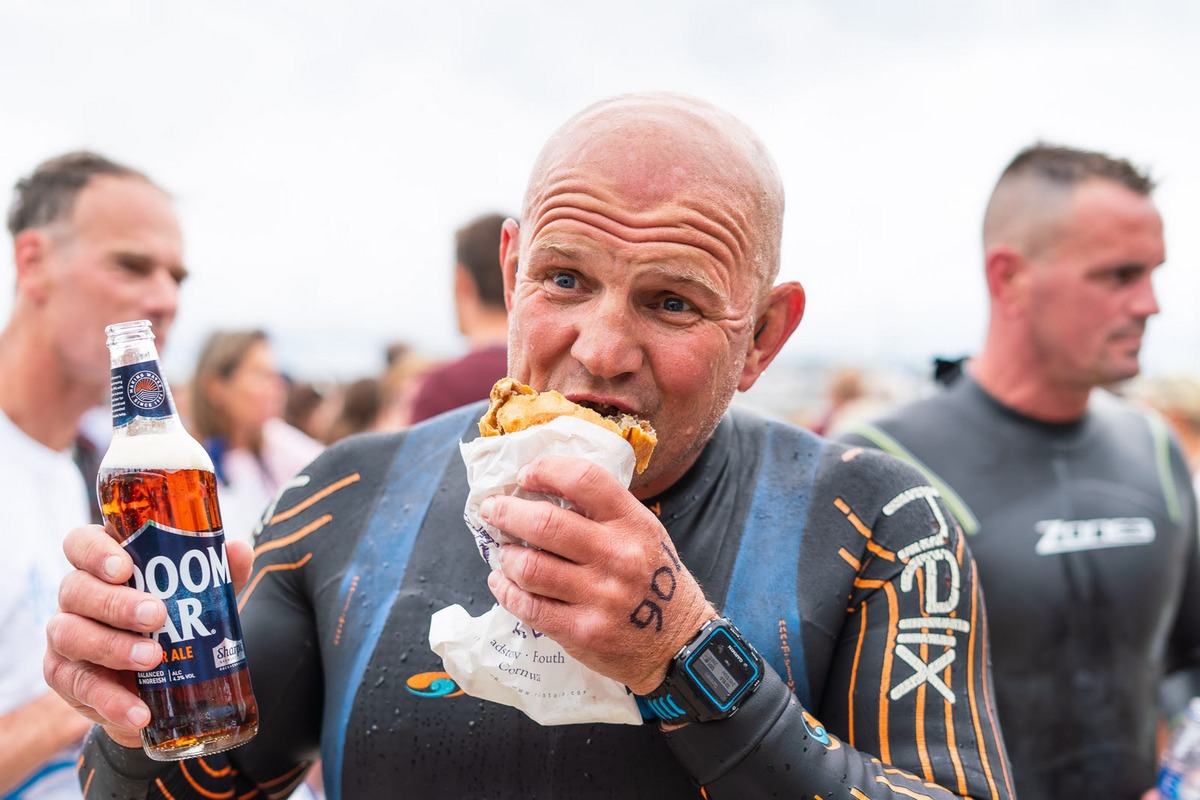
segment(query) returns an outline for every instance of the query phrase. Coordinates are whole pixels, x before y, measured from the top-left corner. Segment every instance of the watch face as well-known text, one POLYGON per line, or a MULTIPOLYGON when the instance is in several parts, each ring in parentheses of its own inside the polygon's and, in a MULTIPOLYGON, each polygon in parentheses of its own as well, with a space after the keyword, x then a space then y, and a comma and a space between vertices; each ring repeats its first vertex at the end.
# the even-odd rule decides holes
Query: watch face
POLYGON ((750 685, 759 675, 760 669, 741 645, 724 629, 716 629, 704 644, 689 657, 685 666, 699 688, 703 690, 717 707, 723 710, 729 707, 737 698, 741 690, 750 685))

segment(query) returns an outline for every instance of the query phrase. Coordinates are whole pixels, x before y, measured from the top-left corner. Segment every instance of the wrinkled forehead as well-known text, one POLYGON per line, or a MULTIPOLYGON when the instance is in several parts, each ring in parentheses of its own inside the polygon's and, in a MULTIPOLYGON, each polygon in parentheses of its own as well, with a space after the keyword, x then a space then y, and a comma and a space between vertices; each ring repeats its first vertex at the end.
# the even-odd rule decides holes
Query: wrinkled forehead
POLYGON ((539 213, 547 197, 561 191, 564 185, 585 181, 614 198, 630 211, 678 207, 708 210, 713 217, 733 223, 753 239, 751 256, 759 273, 772 279, 777 269, 783 206, 782 183, 769 153, 754 133, 738 119, 720 109, 697 100, 667 95, 620 97, 593 105, 573 117, 551 136, 535 164, 524 203, 523 221, 536 227, 539 213))
POLYGON ((718 109, 677 100, 625 100, 597 104, 571 119, 551 137, 540 156, 531 175, 528 200, 534 200, 540 188, 565 172, 586 170, 597 175, 635 204, 654 204, 672 200, 694 191, 729 198, 729 202, 741 202, 758 207, 763 194, 773 189, 775 175, 764 148, 743 124, 718 109))

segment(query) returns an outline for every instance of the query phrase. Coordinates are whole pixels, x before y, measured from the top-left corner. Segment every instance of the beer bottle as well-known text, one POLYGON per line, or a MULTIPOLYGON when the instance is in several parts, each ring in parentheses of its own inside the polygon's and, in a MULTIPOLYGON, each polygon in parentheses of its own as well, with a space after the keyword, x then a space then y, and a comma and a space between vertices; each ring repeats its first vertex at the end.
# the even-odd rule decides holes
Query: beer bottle
POLYGON ((1174 726, 1169 740, 1161 756, 1157 789, 1162 800, 1197 800, 1200 796, 1200 697, 1193 697, 1185 712, 1174 726))
POLYGON ((151 722, 141 733, 147 755, 156 760, 176 760, 215 753, 248 741, 257 731, 258 711, 251 687, 233 587, 230 578, 212 460, 200 444, 186 432, 175 410, 171 393, 162 377, 150 321, 139 320, 106 327, 111 366, 113 438, 100 466, 97 482, 99 503, 109 531, 132 557, 136 568, 129 584, 164 600, 169 615, 166 624, 151 636, 163 647, 162 663, 153 670, 135 673, 138 692, 151 710, 151 722))

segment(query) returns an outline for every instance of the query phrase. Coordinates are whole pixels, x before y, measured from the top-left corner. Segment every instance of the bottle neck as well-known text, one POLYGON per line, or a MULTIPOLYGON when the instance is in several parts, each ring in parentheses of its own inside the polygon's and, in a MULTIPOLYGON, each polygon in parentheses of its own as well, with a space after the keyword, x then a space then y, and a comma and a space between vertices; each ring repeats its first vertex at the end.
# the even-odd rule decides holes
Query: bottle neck
POLYGON ((151 340, 137 340, 128 342, 110 344, 111 378, 111 401, 114 437, 133 434, 171 431, 181 427, 170 389, 162 374, 156 350, 151 340))

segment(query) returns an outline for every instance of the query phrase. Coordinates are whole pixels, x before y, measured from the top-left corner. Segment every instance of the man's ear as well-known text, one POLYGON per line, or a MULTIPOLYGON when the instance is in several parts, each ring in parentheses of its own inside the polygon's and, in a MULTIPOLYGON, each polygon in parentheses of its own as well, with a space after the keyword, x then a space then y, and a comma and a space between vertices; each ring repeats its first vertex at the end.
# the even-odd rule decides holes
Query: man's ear
POLYGON ((738 385, 739 391, 746 391, 752 387, 758 378, 779 352, 801 321, 805 308, 806 296, 801 283, 792 281, 780 284, 773 288, 768 298, 766 309, 756 318, 754 335, 750 343, 742 373, 738 385))
POLYGON ((51 277, 49 268, 50 242, 46 233, 37 229, 26 229, 15 235, 13 243, 13 258, 16 270, 16 282, 18 294, 24 295, 37 304, 43 303, 48 296, 51 283, 51 277))
POLYGON ((1015 249, 1007 245, 994 245, 985 252, 985 277, 993 308, 1006 317, 1019 314, 1026 303, 1027 291, 1032 265, 1015 249))
POLYGON ((502 226, 500 245, 500 261, 503 277, 505 304, 508 311, 512 312, 512 295, 514 290, 519 259, 520 245, 520 235, 518 223, 510 218, 505 220, 502 226))

